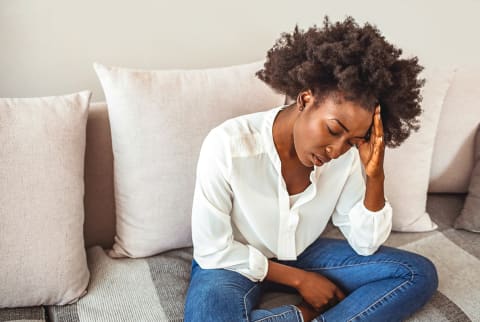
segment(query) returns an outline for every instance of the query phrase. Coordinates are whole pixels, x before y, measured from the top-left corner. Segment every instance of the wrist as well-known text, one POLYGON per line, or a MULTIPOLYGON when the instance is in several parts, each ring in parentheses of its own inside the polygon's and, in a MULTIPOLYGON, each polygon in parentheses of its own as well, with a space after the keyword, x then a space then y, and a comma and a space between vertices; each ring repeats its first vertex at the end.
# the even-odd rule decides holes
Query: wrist
POLYGON ((365 208, 373 212, 379 211, 383 208, 385 204, 384 191, 384 181, 385 177, 382 171, 381 173, 376 176, 370 177, 372 176, 367 176, 366 181, 366 190, 365 194, 364 203, 365 208))
POLYGON ((306 271, 298 269, 298 270, 295 275, 293 281, 293 285, 291 286, 297 289, 298 289, 303 282, 304 278, 305 280, 305 275, 306 271))
POLYGON ((373 175, 368 175, 367 173, 366 177, 367 181, 382 183, 383 183, 385 179, 385 175, 383 171, 383 170, 378 173, 373 175))
POLYGON ((304 278, 305 271, 301 270, 301 269, 285 265, 269 260, 268 270, 266 278, 267 280, 292 287, 297 289, 301 284, 304 278))

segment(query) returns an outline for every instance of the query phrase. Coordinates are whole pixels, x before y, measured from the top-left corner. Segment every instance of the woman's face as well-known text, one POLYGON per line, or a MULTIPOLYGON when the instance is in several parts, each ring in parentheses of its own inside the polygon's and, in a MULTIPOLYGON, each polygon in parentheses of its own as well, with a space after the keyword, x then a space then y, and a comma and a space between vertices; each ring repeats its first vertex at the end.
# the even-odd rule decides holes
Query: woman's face
POLYGON ((373 112, 368 111, 355 103, 342 99, 338 96, 334 96, 330 95, 318 103, 312 94, 302 95, 302 97, 305 107, 300 113, 294 124, 293 135, 295 149, 298 157, 302 164, 308 167, 312 167, 313 165, 320 166, 329 161, 339 157, 360 142, 365 141, 365 137, 373 123, 373 112))

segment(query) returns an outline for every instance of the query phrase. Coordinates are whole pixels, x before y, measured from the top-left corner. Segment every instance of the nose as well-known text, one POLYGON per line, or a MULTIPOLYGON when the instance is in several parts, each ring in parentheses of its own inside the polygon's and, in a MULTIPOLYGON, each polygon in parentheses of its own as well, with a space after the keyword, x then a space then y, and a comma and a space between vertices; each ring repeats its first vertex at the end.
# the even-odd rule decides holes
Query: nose
POLYGON ((328 155, 331 159, 335 159, 337 158, 346 152, 350 147, 347 143, 337 142, 326 147, 326 151, 328 155))

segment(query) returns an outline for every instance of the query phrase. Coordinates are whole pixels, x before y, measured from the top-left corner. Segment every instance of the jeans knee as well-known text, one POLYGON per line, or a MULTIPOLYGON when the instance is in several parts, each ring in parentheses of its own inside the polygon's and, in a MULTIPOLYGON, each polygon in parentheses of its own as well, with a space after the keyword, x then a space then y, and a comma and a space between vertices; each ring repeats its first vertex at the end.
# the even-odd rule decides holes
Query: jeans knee
POLYGON ((411 263, 413 267, 412 267, 415 277, 415 283, 418 283, 422 294, 429 298, 434 294, 438 287, 438 283, 439 283, 437 270, 433 262, 429 259, 421 255, 415 254, 414 259, 411 263))
POLYGON ((229 315, 238 316, 242 316, 242 308, 237 298, 234 293, 227 292, 223 289, 219 288, 214 284, 208 284, 188 294, 185 309, 185 321, 193 322, 200 321, 220 321, 224 318, 223 314, 228 312, 229 315))
POLYGON ((232 274, 228 271, 219 271, 220 277, 207 279, 201 277, 211 277, 212 271, 205 271, 203 276, 195 276, 188 290, 185 303, 185 322, 208 321, 243 321, 248 320, 248 315, 260 298, 261 294, 259 285, 248 281, 244 278, 238 278, 237 273, 232 274))

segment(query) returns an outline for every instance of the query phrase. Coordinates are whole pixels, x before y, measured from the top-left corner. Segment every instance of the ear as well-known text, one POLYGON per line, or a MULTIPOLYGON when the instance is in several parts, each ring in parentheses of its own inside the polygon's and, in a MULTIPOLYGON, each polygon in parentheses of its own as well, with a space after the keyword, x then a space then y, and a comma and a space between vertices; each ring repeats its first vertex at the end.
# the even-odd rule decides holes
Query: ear
POLYGON ((310 105, 313 101, 313 95, 310 89, 308 89, 300 92, 297 97, 297 104, 301 111, 302 110, 307 106, 310 105))

